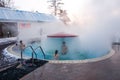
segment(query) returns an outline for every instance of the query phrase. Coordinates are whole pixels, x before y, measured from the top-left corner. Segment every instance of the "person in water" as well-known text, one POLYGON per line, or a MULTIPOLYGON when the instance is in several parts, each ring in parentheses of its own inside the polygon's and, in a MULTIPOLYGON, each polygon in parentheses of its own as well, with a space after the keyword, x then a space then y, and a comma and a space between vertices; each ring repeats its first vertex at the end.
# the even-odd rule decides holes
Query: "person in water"
POLYGON ((68 49, 65 42, 63 42, 62 45, 62 54, 66 54, 68 51, 68 49))
POLYGON ((23 51, 25 47, 25 45, 22 40, 20 40, 20 44, 19 47, 20 45, 20 50, 22 50, 23 51))
POLYGON ((55 50, 54 57, 55 60, 58 60, 59 58, 58 50, 55 50))

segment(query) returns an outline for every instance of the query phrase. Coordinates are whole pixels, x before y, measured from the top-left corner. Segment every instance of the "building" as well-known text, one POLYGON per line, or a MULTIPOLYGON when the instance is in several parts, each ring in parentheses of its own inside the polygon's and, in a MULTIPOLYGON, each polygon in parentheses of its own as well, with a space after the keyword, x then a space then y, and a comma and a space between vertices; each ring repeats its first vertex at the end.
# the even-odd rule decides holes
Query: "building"
POLYGON ((58 20, 52 15, 43 13, 35 12, 36 13, 32 12, 24 11, 9 9, 11 8, 1 8, 0 6, 0 38, 7 37, 17 37, 19 41, 20 39, 21 41, 21 39, 26 41, 32 39, 36 38, 40 38, 42 35, 46 35, 50 33, 53 34, 51 33, 60 32, 64 30, 61 27, 63 26, 59 26, 62 24, 58 24, 59 20, 58 20))

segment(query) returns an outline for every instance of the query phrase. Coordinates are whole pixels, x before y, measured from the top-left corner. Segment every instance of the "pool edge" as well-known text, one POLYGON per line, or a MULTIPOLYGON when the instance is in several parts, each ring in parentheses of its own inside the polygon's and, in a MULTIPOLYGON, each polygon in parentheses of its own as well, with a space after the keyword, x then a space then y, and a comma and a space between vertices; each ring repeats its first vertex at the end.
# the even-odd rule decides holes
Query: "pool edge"
MULTIPOLYGON (((115 54, 115 52, 112 48, 109 53, 107 55, 97 58, 90 59, 80 60, 46 60, 50 62, 48 63, 87 63, 101 61, 107 59, 111 57, 115 54)), ((18 58, 20 58, 20 54, 18 53, 14 53, 16 52, 12 51, 12 47, 15 45, 11 45, 9 46, 5 49, 8 54, 18 58)), ((23 58, 26 59, 31 58, 26 56, 23 58)), ((45 60, 47 59, 43 59, 41 60, 45 60)))
POLYGON ((111 50, 107 55, 97 58, 90 59, 80 60, 63 60, 65 61, 61 60, 49 60, 49 63, 87 63, 101 61, 107 59, 111 57, 115 54, 115 52, 112 48, 111 50))

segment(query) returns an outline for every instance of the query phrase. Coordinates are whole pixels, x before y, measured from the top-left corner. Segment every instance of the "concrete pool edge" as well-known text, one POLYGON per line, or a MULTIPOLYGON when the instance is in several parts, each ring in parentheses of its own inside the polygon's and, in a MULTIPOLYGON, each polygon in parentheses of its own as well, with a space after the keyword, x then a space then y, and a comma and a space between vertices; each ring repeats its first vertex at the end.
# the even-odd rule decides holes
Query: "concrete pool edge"
MULTIPOLYGON (((14 52, 12 49, 15 45, 12 45, 8 46, 8 47, 4 49, 4 52, 8 53, 6 54, 9 55, 16 58, 16 59, 21 58, 20 56, 22 55, 19 53, 14 52)), ((25 56, 23 54, 24 59, 29 59, 31 57, 25 56)))
MULTIPOLYGON (((50 62, 48 63, 87 63, 101 61, 107 59, 111 57, 115 54, 115 52, 112 48, 108 54, 101 57, 91 59, 79 60, 46 60, 50 62)), ((6 52, 10 53, 8 54, 11 55, 17 58, 20 58, 20 54, 18 53, 14 53, 16 52, 12 51, 12 49, 14 46, 15 45, 11 45, 6 48, 6 52)), ((25 56, 24 59, 29 59, 31 57, 25 56)), ((42 59, 45 60, 47 59, 42 59)))
POLYGON ((90 59, 80 60, 49 60, 49 63, 87 63, 101 61, 107 59, 111 57, 115 54, 115 52, 112 48, 111 50, 107 55, 97 58, 90 59))

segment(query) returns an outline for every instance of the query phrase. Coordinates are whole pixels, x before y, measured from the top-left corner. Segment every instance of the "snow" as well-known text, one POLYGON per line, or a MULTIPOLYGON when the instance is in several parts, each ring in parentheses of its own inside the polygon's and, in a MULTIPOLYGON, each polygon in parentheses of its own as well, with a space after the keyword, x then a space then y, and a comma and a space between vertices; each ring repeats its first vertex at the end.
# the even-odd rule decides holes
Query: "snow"
POLYGON ((0 45, 1 45, 5 44, 10 43, 17 40, 17 37, 12 37, 8 38, 0 38, 0 45))

